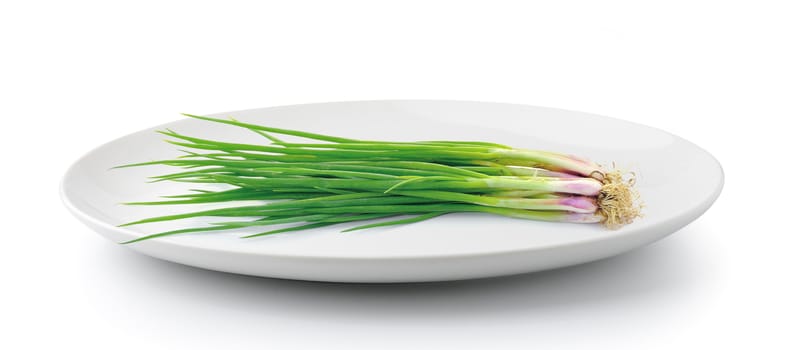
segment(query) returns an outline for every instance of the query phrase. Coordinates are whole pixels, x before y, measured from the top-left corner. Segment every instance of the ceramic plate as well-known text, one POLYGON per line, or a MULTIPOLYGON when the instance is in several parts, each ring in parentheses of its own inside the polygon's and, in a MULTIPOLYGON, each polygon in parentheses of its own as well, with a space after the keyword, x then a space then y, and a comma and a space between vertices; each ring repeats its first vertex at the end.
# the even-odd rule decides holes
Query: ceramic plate
MULTIPOLYGON (((536 222, 481 214, 452 214, 415 224, 343 233, 340 226, 247 239, 237 238, 248 231, 191 234, 161 238, 125 245, 130 249, 161 259, 213 270, 268 277, 335 282, 406 282, 468 279, 524 273, 583 263, 619 254, 665 237, 699 217, 717 198, 724 184, 721 165, 707 152, 680 137, 642 125, 581 112, 508 104, 450 101, 363 101, 285 106, 216 114, 219 118, 231 116, 242 121, 355 138, 411 141, 441 139, 489 141, 518 147, 556 151, 586 157, 606 166, 636 172, 638 188, 645 203, 645 217, 619 230, 609 230, 599 225, 536 222)), ((77 161, 68 171, 62 183, 62 195, 68 208, 82 221, 109 240, 120 242, 157 232, 207 223, 204 218, 119 228, 115 225, 138 219, 212 207, 207 205, 177 206, 124 206, 120 202, 154 200, 160 195, 177 194, 194 187, 175 183, 147 183, 147 177, 174 170, 157 166, 107 170, 121 164, 171 158, 180 155, 175 147, 162 141, 163 136, 153 131, 168 128, 197 137, 245 142, 266 142, 260 136, 239 128, 192 119, 183 119, 123 137, 97 148, 77 161)))

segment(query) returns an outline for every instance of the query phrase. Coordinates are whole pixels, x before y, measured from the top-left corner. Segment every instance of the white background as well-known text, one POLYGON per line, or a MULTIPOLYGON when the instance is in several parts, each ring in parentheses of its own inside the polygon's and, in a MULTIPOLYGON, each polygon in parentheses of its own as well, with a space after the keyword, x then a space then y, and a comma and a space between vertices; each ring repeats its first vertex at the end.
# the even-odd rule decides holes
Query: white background
POLYGON ((473 349, 497 347, 544 349, 785 348, 787 233, 783 228, 785 129, 776 124, 787 115, 787 11, 776 1, 555 1, 551 2, 449 1, 291 1, 272 3, 223 1, 143 2, 0 2, 0 105, 2 109, 2 210, 0 348, 214 349, 219 348, 428 348, 473 349), (578 267, 514 277, 465 282, 407 285, 343 285, 273 280, 216 273, 155 260, 106 241, 76 221, 58 201, 58 180, 70 163, 95 146, 134 131, 177 119, 179 112, 208 113, 296 103, 399 98, 458 99, 519 103, 585 111, 647 124, 683 136, 713 153, 725 167, 727 185, 718 202, 701 218, 669 238, 626 255, 578 267))

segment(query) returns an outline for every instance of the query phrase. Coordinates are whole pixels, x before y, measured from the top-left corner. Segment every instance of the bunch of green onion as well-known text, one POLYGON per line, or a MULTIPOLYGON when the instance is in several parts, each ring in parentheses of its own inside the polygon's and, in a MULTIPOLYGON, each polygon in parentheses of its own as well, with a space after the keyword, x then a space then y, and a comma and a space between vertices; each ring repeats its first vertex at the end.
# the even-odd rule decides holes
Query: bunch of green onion
POLYGON ((246 128, 268 139, 268 145, 225 142, 186 136, 171 130, 159 131, 172 139, 166 142, 189 149, 183 157, 120 166, 166 165, 182 168, 178 172, 153 177, 152 181, 166 181, 231 185, 229 189, 217 191, 198 189, 186 194, 167 196, 162 201, 126 203, 134 205, 165 205, 217 203, 256 200, 265 201, 255 205, 241 205, 149 218, 120 225, 125 226, 197 217, 226 217, 205 227, 191 227, 144 236, 125 243, 184 233, 260 227, 261 232, 243 236, 247 238, 347 223, 373 221, 344 230, 348 231, 418 222, 450 213, 479 212, 524 219, 573 223, 602 223, 612 229, 629 223, 639 216, 640 208, 632 179, 626 180, 619 171, 605 171, 597 164, 577 157, 551 152, 522 149, 487 142, 443 141, 396 142, 351 139, 245 123, 232 119, 220 119, 186 114, 189 117, 246 128), (273 134, 304 138, 308 142, 287 142, 273 134), (263 230, 263 226, 289 224, 276 230, 263 230))

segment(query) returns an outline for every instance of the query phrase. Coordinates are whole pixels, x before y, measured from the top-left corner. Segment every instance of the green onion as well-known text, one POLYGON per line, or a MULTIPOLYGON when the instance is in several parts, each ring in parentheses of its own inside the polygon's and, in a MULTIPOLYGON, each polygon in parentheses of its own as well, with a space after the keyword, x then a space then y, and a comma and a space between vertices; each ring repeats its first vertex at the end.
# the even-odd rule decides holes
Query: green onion
POLYGON ((495 143, 467 141, 434 141, 396 142, 373 140, 359 140, 245 123, 232 119, 228 120, 187 114, 188 117, 245 128, 268 139, 269 144, 248 144, 205 139, 184 135, 171 130, 160 131, 171 144, 187 148, 179 158, 124 165, 117 168, 154 165, 163 165, 182 169, 175 172, 151 177, 151 182, 168 181, 186 183, 231 185, 230 189, 215 191, 195 189, 190 193, 162 196, 166 200, 125 203, 131 205, 168 205, 226 203, 234 206, 143 219, 121 225, 126 226, 199 217, 252 218, 251 221, 218 221, 205 227, 190 227, 148 235, 124 243, 185 233, 257 228, 273 225, 292 225, 242 236, 248 238, 340 224, 385 219, 345 229, 351 231, 376 227, 414 223, 450 213, 477 212, 523 219, 572 223, 601 223, 613 229, 629 224, 640 215, 641 204, 633 187, 633 177, 627 178, 618 170, 606 171, 591 161, 559 153, 515 148, 495 143), (308 139, 308 142, 286 142, 273 134, 308 139), (238 201, 260 201, 264 204, 239 205, 238 201))

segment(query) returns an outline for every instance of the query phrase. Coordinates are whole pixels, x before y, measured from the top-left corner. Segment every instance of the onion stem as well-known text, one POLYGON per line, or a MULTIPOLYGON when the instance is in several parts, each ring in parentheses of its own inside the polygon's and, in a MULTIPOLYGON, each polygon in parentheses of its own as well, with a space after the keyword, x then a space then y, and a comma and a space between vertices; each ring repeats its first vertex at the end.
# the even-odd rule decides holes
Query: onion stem
POLYGON ((164 200, 125 203, 131 205, 178 205, 224 203, 232 206, 142 219, 120 225, 127 226, 200 217, 253 218, 251 221, 218 221, 206 227, 191 227, 148 235, 124 243, 181 234, 295 224, 243 236, 248 238, 334 225, 388 218, 393 220, 363 224, 343 231, 352 231, 376 227, 409 224, 452 213, 475 212, 532 220, 574 223, 604 223, 607 227, 616 228, 631 222, 640 215, 641 206, 631 180, 627 180, 617 171, 605 171, 597 164, 574 156, 544 151, 521 149, 495 143, 476 141, 427 141, 401 142, 353 139, 251 124, 231 119, 186 115, 193 118, 245 128, 268 139, 268 145, 219 141, 184 135, 171 130, 160 131, 170 144, 185 147, 183 157, 123 165, 115 168, 156 165, 176 167, 181 171, 151 177, 151 182, 167 181, 202 184, 221 184, 232 188, 216 191, 196 189, 189 193, 163 196, 164 200), (311 142, 290 142, 273 135, 303 138, 311 142), (245 201, 264 201, 251 205, 238 205, 245 201))

